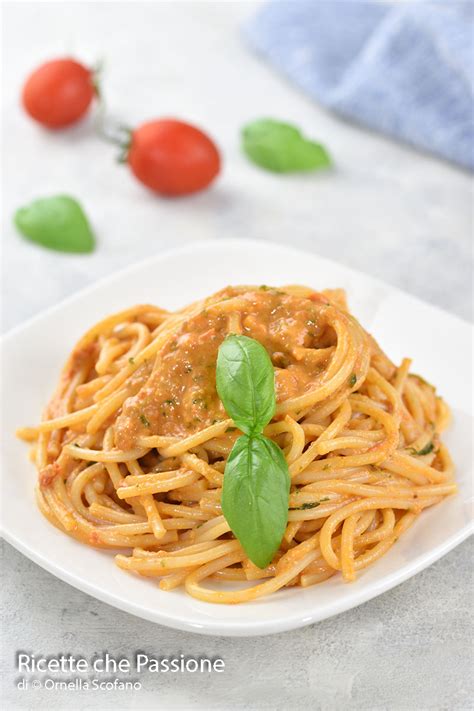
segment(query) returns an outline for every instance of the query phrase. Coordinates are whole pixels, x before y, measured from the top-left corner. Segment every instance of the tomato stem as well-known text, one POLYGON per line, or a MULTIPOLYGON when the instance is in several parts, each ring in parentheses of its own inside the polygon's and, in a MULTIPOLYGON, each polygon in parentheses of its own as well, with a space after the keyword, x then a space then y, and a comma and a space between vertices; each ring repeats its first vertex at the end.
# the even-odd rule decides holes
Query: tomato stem
POLYGON ((116 146, 120 149, 120 153, 117 160, 122 163, 126 161, 132 138, 133 129, 126 125, 108 117, 105 112, 105 104, 102 100, 99 106, 99 111, 97 115, 96 128, 98 136, 105 141, 116 146))
POLYGON ((119 147, 120 153, 117 160, 122 163, 126 162, 132 138, 132 128, 115 120, 110 118, 107 114, 106 102, 104 96, 101 85, 101 80, 104 68, 104 61, 102 57, 90 68, 92 81, 97 99, 98 106, 96 122, 96 128, 98 136, 105 141, 119 147))
POLYGON ((104 68, 104 61, 102 57, 90 68, 91 74, 92 84, 97 98, 100 104, 102 102, 103 98, 102 94, 101 81, 104 68))

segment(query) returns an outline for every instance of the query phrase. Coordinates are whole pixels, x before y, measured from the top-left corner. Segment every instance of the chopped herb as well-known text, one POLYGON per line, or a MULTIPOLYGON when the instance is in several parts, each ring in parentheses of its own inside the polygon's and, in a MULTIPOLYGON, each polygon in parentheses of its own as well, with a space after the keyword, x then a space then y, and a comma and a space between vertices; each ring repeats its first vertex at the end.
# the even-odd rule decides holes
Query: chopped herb
POLYGON ((411 453, 409 454, 411 454, 419 456, 423 456, 428 454, 432 452, 434 449, 434 445, 433 441, 431 441, 421 449, 417 451, 416 449, 412 447, 407 450, 411 453))
POLYGON ((177 403, 176 399, 174 398, 169 398, 162 403, 165 405, 176 405, 177 403))
POLYGON ((237 431, 235 430, 238 428, 234 427, 228 427, 225 431, 226 433, 231 432, 237 431))
POLYGON ((266 291, 270 290, 270 287, 266 285, 261 285, 260 287, 259 285, 259 290, 266 291))
POLYGON ((133 357, 129 357, 128 361, 129 363, 129 364, 133 365, 134 363, 135 362, 133 357))
POLYGON ((166 564, 164 560, 161 560, 160 562, 160 566, 164 568, 165 566, 166 568, 166 564))
POLYGON ((356 374, 352 374, 349 380, 349 384, 352 388, 356 383, 357 381, 357 377, 356 374))
POLYGON ((140 415, 140 419, 142 423, 144 426, 149 428, 150 427, 150 423, 149 421, 143 413, 141 414, 140 415))
POLYGON ((325 471, 329 469, 330 468, 330 464, 325 464, 323 467, 323 471, 325 471))
POLYGON ((316 326, 316 322, 312 319, 308 319, 306 322, 306 325, 309 327, 316 326))
POLYGON ((329 501, 329 497, 325 497, 316 502, 306 502, 302 504, 303 505, 296 507, 288 509, 290 510, 306 510, 315 508, 319 506, 322 502, 329 501))

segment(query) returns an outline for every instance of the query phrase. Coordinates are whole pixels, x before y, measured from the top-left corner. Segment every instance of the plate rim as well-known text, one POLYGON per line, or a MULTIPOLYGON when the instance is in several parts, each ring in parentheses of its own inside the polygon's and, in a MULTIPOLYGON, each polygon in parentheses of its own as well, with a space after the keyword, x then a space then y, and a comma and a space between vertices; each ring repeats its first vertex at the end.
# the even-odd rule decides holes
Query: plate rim
MULTIPOLYGON (((6 529, 3 520, 0 524, 0 532, 8 543, 36 564, 62 581, 107 604, 143 619, 169 627, 199 634, 243 637, 269 635, 296 629, 331 617, 358 606, 397 586, 441 558, 474 533, 474 521, 470 521, 444 541, 424 553, 415 560, 371 583, 370 588, 362 588, 351 595, 324 607, 322 613, 315 609, 265 621, 257 620, 244 622, 207 619, 205 625, 190 622, 167 612, 140 607, 138 602, 122 598, 111 591, 104 590, 62 567, 18 538, 13 531, 6 529)), ((92 292, 126 276, 153 262, 159 262, 168 258, 192 253, 201 249, 229 247, 238 248, 267 248, 301 257, 309 256, 339 267, 354 275, 370 280, 372 284, 388 289, 391 293, 409 297, 419 303, 444 314, 458 322, 460 326, 472 328, 471 323, 454 314, 369 274, 315 253, 265 240, 234 238, 201 240, 165 250, 106 275, 66 297, 57 303, 8 330, 0 339, 1 346, 33 325, 92 292)))
POLYGON ((192 250, 218 246, 228 246, 239 247, 251 245, 255 247, 268 247, 303 257, 310 256, 337 266, 357 276, 370 279, 374 283, 400 295, 407 296, 417 301, 420 305, 427 306, 459 322, 462 326, 474 329, 474 324, 467 320, 437 305, 431 303, 380 278, 362 270, 358 269, 311 251, 281 244, 270 240, 262 240, 231 237, 232 238, 201 240, 177 247, 173 247, 136 261, 129 265, 112 272, 83 287, 62 299, 57 303, 44 309, 9 329, 4 333, 0 335, 0 345, 14 335, 38 321, 50 315, 68 304, 77 300, 98 288, 137 270, 153 261, 160 261, 168 257, 182 254, 192 250))
POLYGON ((208 636, 243 637, 266 636, 298 629, 325 620, 359 606, 396 587, 436 562, 468 538, 474 533, 474 522, 470 521, 460 530, 437 546, 418 558, 416 562, 409 564, 373 583, 369 589, 361 589, 352 596, 336 602, 321 614, 316 610, 303 616, 299 614, 281 619, 241 623, 237 622, 206 620, 206 626, 185 621, 181 618, 165 614, 158 609, 152 612, 132 600, 125 601, 111 592, 105 592, 39 554, 9 532, 2 530, 4 539, 33 562, 62 581, 104 603, 140 618, 172 628, 208 636))

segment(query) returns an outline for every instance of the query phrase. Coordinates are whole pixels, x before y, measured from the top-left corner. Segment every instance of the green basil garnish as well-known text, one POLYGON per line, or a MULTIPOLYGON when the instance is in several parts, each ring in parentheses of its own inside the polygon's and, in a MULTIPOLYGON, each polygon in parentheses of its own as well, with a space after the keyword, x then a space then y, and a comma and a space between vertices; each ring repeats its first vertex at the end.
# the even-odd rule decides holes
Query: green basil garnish
POLYGON ((17 228, 24 237, 45 247, 56 250, 66 252, 85 253, 93 251, 95 244, 95 238, 83 209, 75 199, 66 195, 59 195, 51 197, 39 199, 24 207, 17 210, 14 217, 14 221, 17 228))
POLYGON ((419 456, 423 456, 428 454, 432 452, 434 449, 434 443, 431 441, 421 449, 417 451, 416 449, 412 447, 407 450, 411 453, 409 454, 411 454, 419 456))
POLYGON ((218 351, 216 378, 217 391, 227 412, 239 429, 246 434, 259 433, 271 419, 275 411, 276 403, 273 365, 265 348, 257 341, 249 337, 237 335, 230 335, 224 341, 218 351))
POLYGON ((228 459, 225 471, 222 499, 222 510, 227 521, 252 562, 260 568, 265 568, 271 561, 280 544, 285 531, 288 515, 288 501, 290 482, 287 463, 280 447, 271 440, 261 435, 242 435, 236 442, 228 459))
POLYGON ((242 147, 247 156, 256 164, 269 171, 278 172, 310 171, 329 167, 331 163, 330 156, 322 145, 306 139, 295 126, 271 119, 259 119, 245 126, 242 131, 242 147))
POLYGON ((281 542, 287 524, 290 477, 287 462, 279 446, 260 433, 274 415, 276 403, 273 365, 264 347, 253 339, 244 336, 230 335, 220 346, 217 361, 216 380, 218 393, 228 414, 232 417, 236 426, 245 433, 236 440, 225 467, 222 497, 222 511, 231 529, 252 562, 260 568, 265 568, 271 561, 281 542))

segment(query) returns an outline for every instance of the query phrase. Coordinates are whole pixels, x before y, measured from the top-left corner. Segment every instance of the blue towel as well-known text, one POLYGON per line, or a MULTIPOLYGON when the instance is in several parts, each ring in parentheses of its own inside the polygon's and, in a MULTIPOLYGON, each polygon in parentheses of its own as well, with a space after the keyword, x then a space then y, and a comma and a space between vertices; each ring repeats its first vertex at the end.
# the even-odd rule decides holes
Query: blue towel
POLYGON ((265 4, 243 29, 248 42, 291 80, 320 103, 350 119, 474 170, 474 3, 455 0, 419 1, 399 4, 360 0, 274 0, 265 4))

